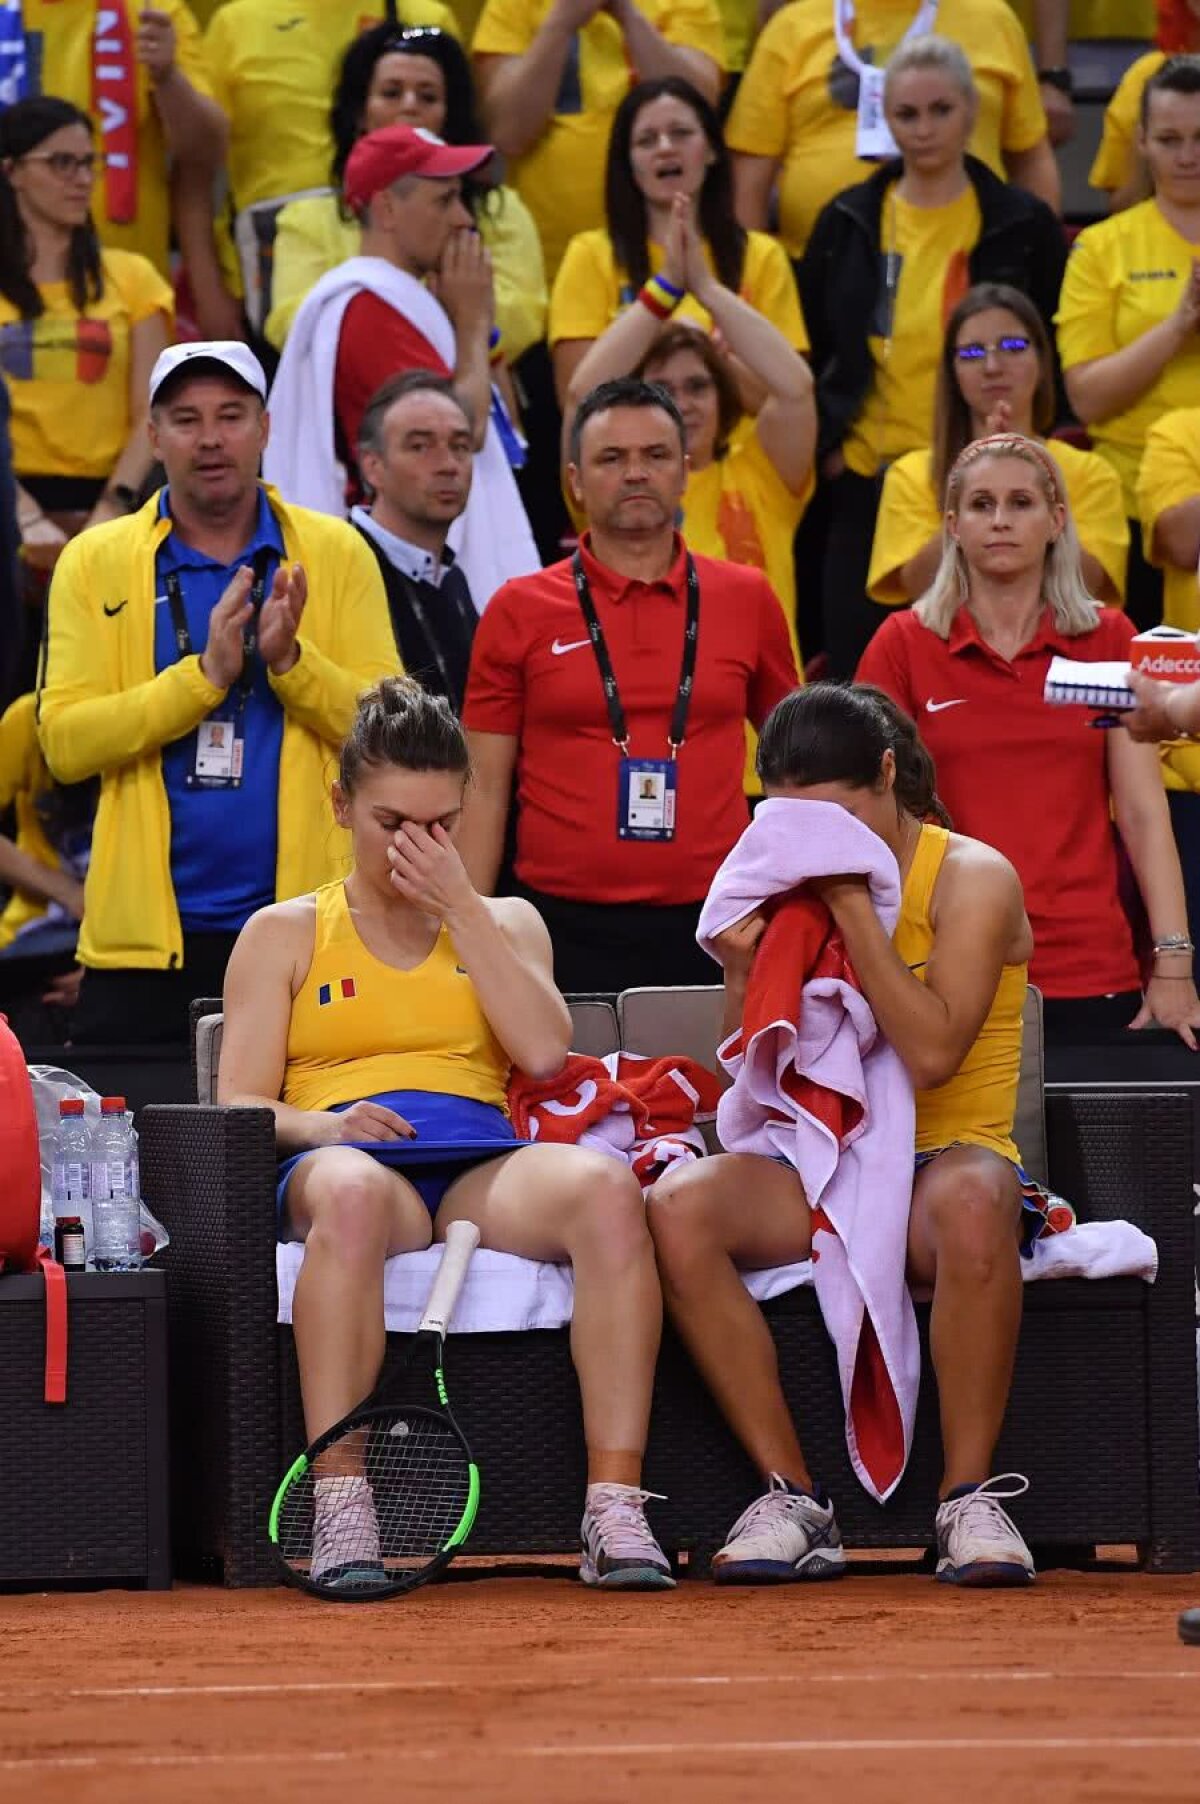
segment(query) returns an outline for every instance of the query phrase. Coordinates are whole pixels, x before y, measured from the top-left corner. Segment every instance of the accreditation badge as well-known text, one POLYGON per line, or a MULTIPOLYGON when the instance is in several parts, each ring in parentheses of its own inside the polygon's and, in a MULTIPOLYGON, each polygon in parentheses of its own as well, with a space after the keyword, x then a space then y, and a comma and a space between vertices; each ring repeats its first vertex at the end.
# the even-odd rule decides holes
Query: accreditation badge
POLYGON ((239 722, 231 718, 210 717, 202 721, 197 729, 194 767, 189 779, 189 785, 199 787, 239 787, 241 783, 244 757, 244 740, 239 722))
POLYGON ((671 841, 675 836, 678 766, 674 759, 651 760, 624 757, 619 761, 618 808, 618 838, 646 841, 671 841))

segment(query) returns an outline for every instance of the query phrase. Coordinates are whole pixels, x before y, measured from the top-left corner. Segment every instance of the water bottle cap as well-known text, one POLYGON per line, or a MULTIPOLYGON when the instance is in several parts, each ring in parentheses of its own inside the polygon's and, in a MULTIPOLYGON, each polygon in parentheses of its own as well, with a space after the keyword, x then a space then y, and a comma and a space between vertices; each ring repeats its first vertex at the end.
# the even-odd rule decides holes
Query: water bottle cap
POLYGON ((59 1110, 60 1116, 82 1116, 85 1111, 84 1101, 79 1098, 62 1098, 59 1103, 59 1110))
POLYGON ((107 1096, 101 1099, 101 1114, 114 1114, 118 1113, 123 1115, 126 1111, 126 1099, 121 1096, 107 1096))

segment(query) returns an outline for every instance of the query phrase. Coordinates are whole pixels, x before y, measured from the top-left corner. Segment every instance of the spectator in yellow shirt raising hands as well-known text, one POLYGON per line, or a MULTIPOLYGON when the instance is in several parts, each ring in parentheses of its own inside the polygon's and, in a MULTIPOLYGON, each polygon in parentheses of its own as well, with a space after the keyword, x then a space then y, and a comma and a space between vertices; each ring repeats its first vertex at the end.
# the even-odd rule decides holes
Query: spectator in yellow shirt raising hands
POLYGON ((533 213, 541 234, 548 275, 553 279, 571 235, 603 224, 603 179, 608 137, 619 102, 635 81, 673 75, 684 77, 715 103, 724 65, 723 35, 715 0, 487 0, 472 45, 489 138, 512 165, 512 180, 533 213))

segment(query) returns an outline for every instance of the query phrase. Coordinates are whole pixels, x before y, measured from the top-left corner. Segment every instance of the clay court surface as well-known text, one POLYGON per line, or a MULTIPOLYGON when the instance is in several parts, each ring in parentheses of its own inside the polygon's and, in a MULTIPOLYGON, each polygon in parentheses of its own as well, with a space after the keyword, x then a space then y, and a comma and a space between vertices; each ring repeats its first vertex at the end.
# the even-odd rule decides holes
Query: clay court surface
POLYGON ((666 1596, 591 1595, 563 1577, 470 1577, 380 1607, 331 1607, 286 1591, 230 1593, 186 1587, 162 1595, 114 1594, 0 1597, 0 1799, 106 1804, 129 1800, 282 1800, 318 1793, 346 1804, 472 1799, 505 1804, 591 1800, 716 1801, 785 1799, 1042 1804, 1200 1799, 1200 1652, 1176 1640, 1177 1610, 1200 1599, 1200 1580, 1050 1573, 1028 1594, 957 1594, 917 1575, 851 1576, 832 1586, 729 1592, 695 1581, 666 1596))

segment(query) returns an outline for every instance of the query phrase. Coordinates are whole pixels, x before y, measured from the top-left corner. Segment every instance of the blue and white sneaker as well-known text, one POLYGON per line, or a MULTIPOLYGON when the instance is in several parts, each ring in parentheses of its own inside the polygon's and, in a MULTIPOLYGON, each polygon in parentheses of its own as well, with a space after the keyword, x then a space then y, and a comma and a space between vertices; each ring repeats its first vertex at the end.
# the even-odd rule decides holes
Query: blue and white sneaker
POLYGON ((782 1583, 840 1577, 846 1569, 846 1558, 831 1502, 794 1488, 778 1474, 771 1473, 767 1492, 755 1500, 735 1522, 724 1547, 714 1556, 711 1573, 716 1584, 782 1583))
POLYGON ((1033 1559, 1023 1539, 999 1500, 1022 1496, 1030 1487, 1024 1475, 1011 1473, 992 1478, 941 1503, 936 1514, 937 1559, 936 1576, 939 1581, 967 1587, 1016 1587, 1031 1584, 1036 1576, 1033 1559))
POLYGON ((635 1487, 612 1483, 590 1484, 581 1527, 582 1552, 579 1576, 586 1585, 610 1589, 649 1590, 675 1588, 668 1561, 646 1521, 644 1506, 647 1501, 660 1496, 635 1487))
POLYGON ((371 1590, 381 1585, 387 1576, 381 1559, 379 1530, 372 1491, 365 1476, 333 1476, 314 1480, 314 1526, 310 1578, 316 1583, 342 1591, 371 1590))

